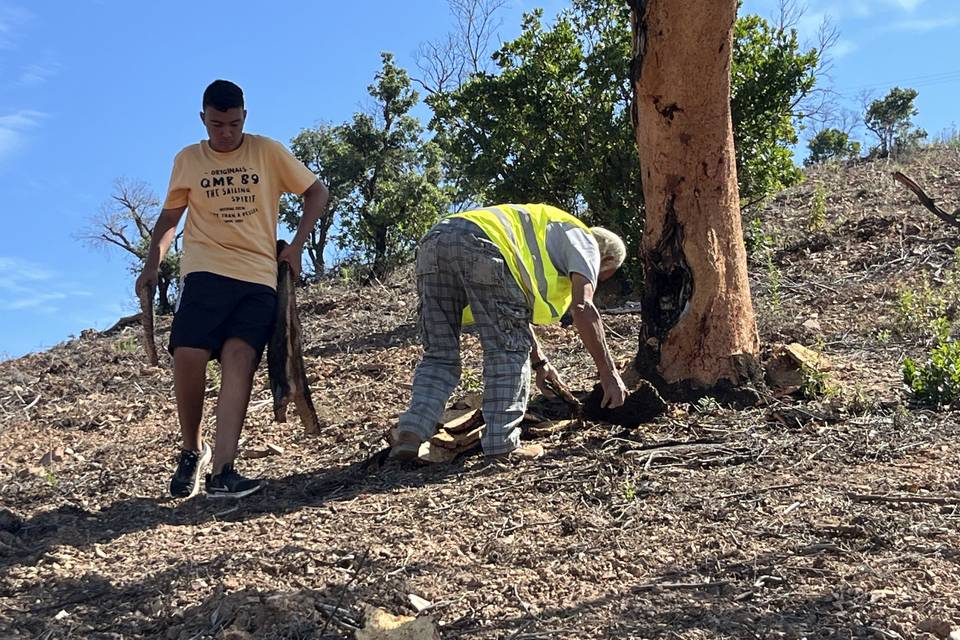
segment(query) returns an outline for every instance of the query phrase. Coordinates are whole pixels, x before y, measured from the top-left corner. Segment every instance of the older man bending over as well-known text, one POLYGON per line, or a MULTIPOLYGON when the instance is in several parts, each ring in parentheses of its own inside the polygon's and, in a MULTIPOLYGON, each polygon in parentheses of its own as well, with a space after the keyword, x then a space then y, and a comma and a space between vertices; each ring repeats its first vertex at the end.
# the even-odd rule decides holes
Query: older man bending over
POLYGON ((545 204, 496 205, 450 216, 433 227, 422 239, 417 251, 416 272, 420 305, 419 330, 425 353, 415 372, 410 408, 400 416, 397 439, 390 457, 407 460, 416 458, 420 444, 435 434, 437 422, 460 377, 460 336, 462 324, 475 323, 482 346, 484 394, 482 408, 486 426, 480 443, 486 456, 534 459, 544 454, 539 444, 519 445, 520 425, 527 405, 531 367, 536 373, 536 383, 541 392, 549 393, 549 383, 561 384, 558 373, 544 355, 531 326, 557 322, 571 304, 574 323, 588 352, 594 359, 604 394, 602 406, 614 408, 623 404, 627 393, 606 344, 602 321, 592 299, 596 285, 617 272, 626 257, 624 243, 616 234, 599 227, 589 228, 576 217, 545 204))

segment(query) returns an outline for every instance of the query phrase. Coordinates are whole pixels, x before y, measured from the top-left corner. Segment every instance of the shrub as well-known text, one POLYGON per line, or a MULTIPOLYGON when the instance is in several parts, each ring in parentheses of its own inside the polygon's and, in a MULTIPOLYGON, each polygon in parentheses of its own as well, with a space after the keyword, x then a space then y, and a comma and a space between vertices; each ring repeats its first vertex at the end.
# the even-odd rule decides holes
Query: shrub
POLYGON ((954 405, 960 398, 960 343, 941 333, 934 348, 930 351, 926 363, 920 364, 910 358, 905 358, 902 369, 904 381, 918 402, 939 407, 954 405))

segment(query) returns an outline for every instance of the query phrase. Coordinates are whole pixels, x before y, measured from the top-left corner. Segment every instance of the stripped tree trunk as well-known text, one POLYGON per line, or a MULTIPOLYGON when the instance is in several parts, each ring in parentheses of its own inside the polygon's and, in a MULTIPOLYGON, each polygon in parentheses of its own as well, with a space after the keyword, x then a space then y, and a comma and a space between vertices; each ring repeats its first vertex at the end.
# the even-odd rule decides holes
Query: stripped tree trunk
POLYGON ((637 367, 643 375, 677 391, 714 394, 742 388, 757 379, 759 342, 749 289, 746 254, 741 227, 730 101, 731 38, 737 9, 737 0, 631 0, 634 55, 631 68, 634 88, 633 117, 640 159, 646 214, 641 254, 645 280, 637 367))

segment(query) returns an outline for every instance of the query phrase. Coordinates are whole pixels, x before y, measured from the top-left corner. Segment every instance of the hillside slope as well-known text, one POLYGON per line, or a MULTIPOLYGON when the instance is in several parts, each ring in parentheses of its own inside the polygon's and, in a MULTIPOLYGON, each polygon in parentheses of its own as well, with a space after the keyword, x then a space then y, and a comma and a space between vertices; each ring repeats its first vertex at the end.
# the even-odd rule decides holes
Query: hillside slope
MULTIPOLYGON (((831 358, 830 398, 813 401, 785 398, 754 410, 734 411, 706 403, 674 407, 666 417, 633 432, 595 423, 545 439, 546 459, 526 465, 489 464, 475 454, 435 468, 382 464, 382 434, 404 407, 419 352, 414 327, 416 300, 409 274, 370 288, 323 282, 301 293, 307 367, 323 428, 319 437, 304 437, 298 423, 273 424, 264 366, 260 368, 241 449, 248 455, 277 444, 283 454, 241 460, 242 470, 270 479, 267 489, 235 505, 164 497, 179 443, 168 355, 159 370, 147 370, 135 327, 107 335, 92 332, 47 351, 0 364, 0 613, 0 638, 351 638, 366 603, 397 613, 414 613, 408 593, 427 599, 444 638, 941 638, 960 625, 960 429, 957 414, 912 408, 903 394, 898 367, 904 354, 922 354, 923 336, 903 329, 899 292, 923 281, 944 289, 958 234, 925 211, 888 176, 899 164, 876 163, 814 169, 805 184, 779 195, 760 215, 758 229, 770 252, 754 252, 752 283, 764 345, 798 340, 831 358), (809 225, 819 192, 824 202, 823 226, 811 232, 809 225)), ((960 154, 954 149, 925 150, 901 168, 935 195, 960 205, 960 154)), ((545 347, 569 382, 583 390, 592 386, 593 367, 572 329, 554 327, 543 332, 545 347)), ((635 350, 639 315, 606 315, 614 354, 626 360, 635 350)), ((480 358, 475 340, 469 337, 460 394, 479 385, 480 358)), ((207 437, 216 387, 215 374, 208 390, 207 437)), ((160 322, 158 342, 165 343, 168 322, 160 322)))

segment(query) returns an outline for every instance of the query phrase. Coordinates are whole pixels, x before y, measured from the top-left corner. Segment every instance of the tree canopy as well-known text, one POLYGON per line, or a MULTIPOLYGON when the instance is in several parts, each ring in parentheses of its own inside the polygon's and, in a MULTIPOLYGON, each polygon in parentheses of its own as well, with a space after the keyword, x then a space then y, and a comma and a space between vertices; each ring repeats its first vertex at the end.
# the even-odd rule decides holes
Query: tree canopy
MULTIPOLYGON (((618 0, 574 0, 571 7, 561 12, 552 26, 544 25, 542 10, 525 14, 521 35, 494 52, 495 71, 474 73, 454 89, 434 93, 426 99, 435 113, 431 126, 445 155, 445 178, 452 186, 455 203, 544 200, 620 231, 634 248, 638 246, 642 204, 637 155, 630 118, 631 100, 629 7, 618 0)), ((814 88, 820 53, 817 49, 802 51, 794 28, 772 25, 758 16, 745 16, 736 21, 732 76, 733 92, 732 103, 741 196, 746 204, 799 181, 801 176, 788 147, 796 142, 800 103, 814 88)))
POLYGON ((865 127, 877 136, 879 144, 876 150, 882 158, 897 151, 911 146, 928 135, 925 130, 914 127, 911 118, 919 113, 913 101, 919 96, 917 90, 894 87, 886 97, 872 101, 866 111, 864 121, 865 127))
POLYGON ((808 166, 826 161, 855 158, 859 155, 861 147, 859 142, 851 140, 849 134, 836 128, 829 128, 819 131, 808 143, 809 155, 803 163, 808 166))

